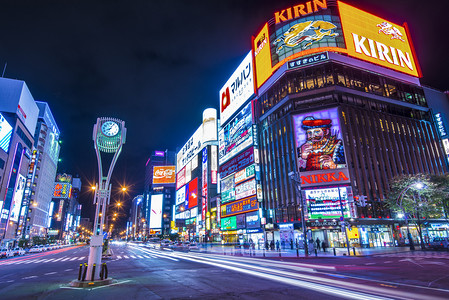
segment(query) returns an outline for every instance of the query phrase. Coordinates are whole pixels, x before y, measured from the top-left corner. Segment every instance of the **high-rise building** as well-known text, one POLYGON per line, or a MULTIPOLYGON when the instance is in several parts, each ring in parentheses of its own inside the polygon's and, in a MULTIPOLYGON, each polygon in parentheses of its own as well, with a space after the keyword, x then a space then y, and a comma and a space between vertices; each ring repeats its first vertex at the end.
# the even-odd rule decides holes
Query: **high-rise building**
POLYGON ((59 141, 60 132, 48 104, 44 102, 36 102, 39 109, 39 116, 35 133, 35 149, 37 157, 36 167, 30 200, 31 204, 29 210, 29 220, 25 228, 24 236, 43 236, 47 234, 48 222, 50 205, 54 190, 54 183, 56 175, 60 148, 59 141))
POLYGON ((0 219, 0 238, 3 244, 14 243, 19 229, 19 220, 25 215, 26 211, 21 209, 25 191, 29 192, 31 181, 29 177, 29 166, 32 159, 32 153, 34 141, 34 134, 38 117, 39 110, 25 82, 23 81, 4 78, 0 78, 0 152, 0 208, 1 212, 0 219))

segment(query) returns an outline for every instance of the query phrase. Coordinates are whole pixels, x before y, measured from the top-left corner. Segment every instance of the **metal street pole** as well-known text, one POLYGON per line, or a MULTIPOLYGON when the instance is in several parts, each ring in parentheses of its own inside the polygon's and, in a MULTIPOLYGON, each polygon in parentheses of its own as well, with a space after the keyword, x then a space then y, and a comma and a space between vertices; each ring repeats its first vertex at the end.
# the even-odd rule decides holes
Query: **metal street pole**
POLYGON ((126 133, 125 122, 114 118, 97 118, 97 122, 94 126, 93 133, 94 147, 96 151, 99 175, 99 183, 95 190, 94 203, 96 207, 94 225, 94 230, 91 238, 88 261, 87 278, 91 278, 95 279, 99 278, 103 245, 103 227, 105 219, 107 205, 110 203, 111 186, 110 182, 113 170, 126 139, 126 133), (110 163, 108 172, 106 177, 103 176, 103 167, 102 163, 101 152, 113 154, 113 157, 110 163))
POLYGON ((397 202, 399 206, 402 210, 403 212, 406 225, 407 233, 407 237, 409 240, 409 244, 410 250, 415 250, 415 245, 414 247, 413 239, 410 232, 409 225, 408 221, 407 214, 404 207, 402 205, 402 201, 404 196, 408 189, 409 189, 416 183, 414 183, 407 186, 400 192, 397 202))
POLYGON ((303 200, 301 187, 300 174, 293 171, 289 173, 290 179, 294 182, 295 186, 296 189, 299 194, 300 198, 301 218, 301 222, 303 234, 303 243, 305 251, 305 257, 308 257, 309 253, 307 237, 307 229, 305 221, 305 217, 304 202, 303 200))

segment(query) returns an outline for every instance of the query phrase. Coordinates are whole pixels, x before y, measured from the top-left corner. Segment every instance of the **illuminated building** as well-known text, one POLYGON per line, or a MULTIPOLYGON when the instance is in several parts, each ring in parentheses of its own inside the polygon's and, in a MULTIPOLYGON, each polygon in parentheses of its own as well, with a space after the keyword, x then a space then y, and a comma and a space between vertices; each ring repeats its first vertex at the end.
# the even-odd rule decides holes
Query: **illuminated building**
POLYGON ((144 222, 138 222, 137 226, 141 227, 146 226, 142 230, 146 235, 165 234, 170 234, 170 222, 173 218, 172 213, 172 207, 175 201, 176 185, 175 187, 176 177, 175 163, 176 161, 176 152, 166 150, 164 151, 154 151, 146 163, 145 180, 143 197, 144 201, 142 206, 144 222), (160 207, 160 214, 158 209, 160 207))
POLYGON ((202 123, 192 136, 188 140, 176 155, 176 197, 174 208, 173 231, 178 233, 186 240, 194 240, 204 242, 211 241, 219 237, 218 221, 217 216, 217 183, 218 161, 217 118, 217 113, 215 109, 205 109, 203 113, 202 123))
POLYGON ((81 190, 81 178, 72 178, 72 175, 67 174, 63 174, 57 174, 54 182, 53 183, 54 188, 48 214, 48 237, 60 240, 74 240, 74 235, 80 222, 82 205, 79 204, 78 197, 79 193, 81 190))
POLYGON ((0 133, 0 233, 0 237, 3 245, 10 243, 14 243, 17 233, 21 216, 26 212, 21 210, 22 202, 25 191, 31 183, 27 178, 29 170, 29 165, 32 159, 32 153, 34 136, 39 110, 25 82, 23 81, 4 78, 0 78, 0 120, 2 129, 0 133))
MULTIPOLYGON (((395 220, 383 203, 389 188, 389 182, 396 175, 421 173, 442 174, 447 172, 447 156, 443 151, 440 139, 449 137, 438 132, 435 123, 435 103, 447 102, 447 97, 443 93, 421 86, 419 79, 421 75, 406 25, 398 25, 340 2, 322 0, 319 8, 306 14, 294 12, 294 7, 277 13, 253 39, 253 46, 257 92, 260 153, 263 188, 263 206, 267 220, 265 231, 266 240, 279 240, 286 245, 301 239, 300 223, 305 221, 309 232, 308 238, 324 240, 331 247, 345 247, 346 233, 351 247, 393 246, 404 242, 403 233, 398 228, 403 220, 395 220), (291 172, 299 172, 302 195, 297 193, 289 176, 291 172), (306 203, 306 220, 301 220, 300 199, 306 203), (341 229, 340 216, 346 226, 341 229), (356 202, 365 197, 367 202, 356 202)), ((449 111, 443 106, 443 115, 449 111)))
POLYGON ((34 176, 28 203, 25 203, 26 207, 25 211, 29 211, 29 215, 24 217, 29 219, 25 226, 25 230, 22 235, 25 237, 34 236, 45 236, 47 233, 50 205, 54 190, 54 179, 56 175, 60 148, 59 141, 60 132, 48 104, 44 102, 36 102, 39 109, 39 116, 36 128, 34 141, 35 149, 32 154, 36 156, 36 168, 34 171, 34 176))

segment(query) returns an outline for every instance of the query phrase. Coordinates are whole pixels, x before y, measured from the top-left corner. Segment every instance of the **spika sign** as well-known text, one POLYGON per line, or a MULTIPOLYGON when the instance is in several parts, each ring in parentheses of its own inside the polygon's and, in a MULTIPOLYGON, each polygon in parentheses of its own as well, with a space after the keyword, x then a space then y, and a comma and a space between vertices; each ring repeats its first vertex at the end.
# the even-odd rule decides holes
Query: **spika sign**
POLYGON ((223 124, 250 98, 255 94, 254 85, 252 57, 252 53, 250 51, 246 57, 220 91, 219 95, 220 97, 220 116, 221 124, 223 124))
POLYGON ((421 77, 420 69, 414 54, 412 46, 407 34, 406 28, 353 7, 339 1, 338 4, 343 31, 346 45, 349 55, 354 57, 360 59, 417 77, 421 77))

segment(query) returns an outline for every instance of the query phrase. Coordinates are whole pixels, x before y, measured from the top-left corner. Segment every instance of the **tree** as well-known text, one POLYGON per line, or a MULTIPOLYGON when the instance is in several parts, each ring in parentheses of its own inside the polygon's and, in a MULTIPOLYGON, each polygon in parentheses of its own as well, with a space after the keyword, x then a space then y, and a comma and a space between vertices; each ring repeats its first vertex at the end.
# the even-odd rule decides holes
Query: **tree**
POLYGON ((390 191, 385 202, 392 211, 403 214, 406 222, 409 238, 411 245, 411 249, 414 249, 412 237, 409 232, 408 225, 409 221, 415 224, 421 241, 421 248, 424 248, 424 244, 421 223, 421 218, 437 218, 442 216, 443 210, 442 200, 444 197, 446 187, 444 183, 446 179, 426 174, 416 174, 414 175, 401 175, 394 178, 390 184, 390 191))

